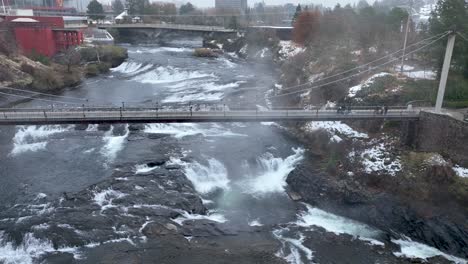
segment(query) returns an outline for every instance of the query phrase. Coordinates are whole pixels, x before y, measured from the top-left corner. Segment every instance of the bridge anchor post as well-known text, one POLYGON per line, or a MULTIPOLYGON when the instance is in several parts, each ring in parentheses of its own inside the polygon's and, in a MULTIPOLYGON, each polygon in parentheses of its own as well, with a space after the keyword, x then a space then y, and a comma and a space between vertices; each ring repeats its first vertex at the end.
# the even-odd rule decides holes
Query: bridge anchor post
POLYGON ((445 93, 446 85, 450 68, 451 60, 453 52, 456 36, 455 32, 452 32, 449 36, 445 55, 444 62, 441 74, 440 82, 439 87, 436 103, 435 110, 436 113, 440 113, 443 103, 443 101, 445 93))

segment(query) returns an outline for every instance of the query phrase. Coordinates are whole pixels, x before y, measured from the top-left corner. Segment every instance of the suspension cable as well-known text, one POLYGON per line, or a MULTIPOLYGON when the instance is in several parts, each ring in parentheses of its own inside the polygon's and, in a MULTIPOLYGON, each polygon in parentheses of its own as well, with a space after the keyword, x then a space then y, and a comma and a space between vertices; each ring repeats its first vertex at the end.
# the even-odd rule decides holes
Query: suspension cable
POLYGON ((462 33, 458 32, 457 33, 461 38, 467 42, 468 42, 468 38, 463 35, 462 33))
POLYGON ((89 100, 85 98, 73 97, 63 96, 51 94, 39 92, 27 90, 20 89, 9 87, 0 86, 0 89, 6 89, 15 91, 19 91, 23 92, 36 94, 41 95, 49 96, 52 97, 68 99, 84 101, 88 101, 89 100))
MULTIPOLYGON (((316 89, 322 87, 339 82, 355 77, 374 70, 377 68, 387 65, 393 62, 397 61, 403 57, 404 56, 401 56, 382 64, 373 67, 367 70, 351 75, 347 77, 343 78, 327 83, 295 91, 283 94, 265 97, 266 99, 286 96, 299 93, 310 90, 316 89)), ((447 32, 446 34, 431 42, 430 43, 410 52, 408 52, 405 56, 415 53, 435 43, 445 37, 445 36, 449 34, 447 32)))
MULTIPOLYGON (((403 49, 399 50, 385 56, 370 62, 353 68, 324 78, 316 81, 307 82, 302 84, 297 85, 283 88, 280 90, 288 90, 312 84, 333 78, 353 71, 366 67, 374 63, 382 60, 386 58, 390 57, 403 51, 403 49)), ((445 32, 440 34, 420 41, 407 46, 407 49, 411 47, 416 46, 422 43, 433 39, 438 37, 442 37, 446 36, 449 32, 445 32)))
POLYGON ((12 96, 17 97, 34 100, 38 100, 48 102, 64 104, 66 105, 66 104, 83 105, 80 103, 66 102, 62 101, 50 100, 38 98, 28 96, 24 96, 20 95, 7 93, 1 92, 0 93, 1 94, 7 96, 12 96))

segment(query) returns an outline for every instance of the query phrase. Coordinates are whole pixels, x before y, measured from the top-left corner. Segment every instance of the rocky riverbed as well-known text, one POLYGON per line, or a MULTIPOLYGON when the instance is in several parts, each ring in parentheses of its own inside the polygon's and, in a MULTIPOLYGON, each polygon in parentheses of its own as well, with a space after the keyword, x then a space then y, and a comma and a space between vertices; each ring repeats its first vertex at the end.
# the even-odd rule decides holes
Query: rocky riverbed
MULTIPOLYGON (((408 150, 398 147, 393 131, 372 131, 338 122, 319 122, 303 124, 277 124, 273 123, 96 125, 77 126, 1 127, 0 161, 2 166, 0 229, 0 261, 7 263, 203 263, 412 263, 419 261, 434 263, 466 263, 466 231, 463 205, 455 198, 452 208, 460 214, 450 213, 428 203, 408 202, 413 197, 429 198, 432 193, 417 192, 410 196, 411 190, 426 190, 428 186, 445 187, 462 186, 449 161, 444 165, 451 170, 433 169, 434 165, 417 167, 432 158, 415 156, 410 159, 408 150), (412 182, 400 175, 423 177, 415 172, 425 168, 431 176, 446 172, 446 181, 424 185, 412 184, 400 191, 400 187, 412 182)), ((274 74, 269 66, 251 64, 231 54, 215 58, 198 58, 193 56, 193 48, 201 46, 201 40, 176 39, 171 46, 150 45, 127 45, 130 59, 107 75, 86 81, 83 85, 65 91, 63 95, 72 98, 87 98, 92 102, 120 105, 123 100, 128 104, 177 108, 190 103, 201 108, 225 104, 229 107, 249 106, 268 107, 268 100, 249 100, 253 95, 269 93, 275 83, 274 74)), ((22 106, 44 106, 34 101, 22 106)))

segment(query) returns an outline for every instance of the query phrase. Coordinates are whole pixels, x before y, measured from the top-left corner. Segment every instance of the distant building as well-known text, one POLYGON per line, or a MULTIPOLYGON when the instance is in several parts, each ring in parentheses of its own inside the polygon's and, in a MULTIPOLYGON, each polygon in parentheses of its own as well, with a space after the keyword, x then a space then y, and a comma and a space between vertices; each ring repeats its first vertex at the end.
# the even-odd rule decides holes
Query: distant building
POLYGON ((15 36, 16 42, 18 46, 24 54, 29 54, 36 53, 51 57, 58 52, 63 51, 71 47, 83 44, 83 30, 86 26, 86 17, 62 17, 54 16, 50 17, 42 16, 5 16, 5 21, 2 23, 8 23, 12 28, 15 36))
POLYGON ((215 5, 216 9, 235 10, 239 10, 242 12, 243 12, 247 9, 248 5, 247 4, 247 0, 216 0, 215 3, 215 5))

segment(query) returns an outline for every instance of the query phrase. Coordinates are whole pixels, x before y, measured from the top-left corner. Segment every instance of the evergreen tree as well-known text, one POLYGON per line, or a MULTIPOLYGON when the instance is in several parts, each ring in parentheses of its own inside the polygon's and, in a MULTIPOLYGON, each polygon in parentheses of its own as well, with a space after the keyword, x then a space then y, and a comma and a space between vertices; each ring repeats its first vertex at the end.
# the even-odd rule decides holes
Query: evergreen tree
POLYGON ((401 31, 401 29, 402 25, 406 23, 407 20, 409 15, 407 11, 401 8, 397 7, 394 7, 389 13, 386 20, 388 27, 393 31, 401 31))
POLYGON ((94 20, 98 20, 103 19, 105 18, 103 6, 97 0, 93 0, 88 4, 87 9, 87 13, 90 18, 94 20))
POLYGON ((134 15, 142 15, 147 13, 147 7, 150 5, 149 0, 127 0, 129 10, 129 14, 134 15))
POLYGON ((125 8, 124 7, 123 2, 122 4, 121 0, 114 0, 112 3, 112 9, 114 12, 114 14, 119 14, 123 12, 125 8))
MULTIPOLYGON (((430 32, 435 35, 451 30, 455 30, 465 35, 468 35, 468 3, 463 0, 440 0, 437 5, 436 10, 434 11, 430 20, 430 32)), ((468 46, 464 40, 460 38, 457 39, 452 60, 454 65, 453 70, 458 71, 464 74, 465 78, 468 78, 468 46)), ((440 42, 440 46, 436 50, 439 60, 440 68, 442 65, 446 45, 446 41, 440 42)))
POLYGON ((298 7, 297 5, 296 10, 292 20, 292 25, 294 26, 295 23, 297 19, 302 12, 302 8, 300 4, 298 4, 298 7))
POLYGON ((238 23, 237 18, 236 16, 232 16, 229 22, 228 28, 234 29, 238 29, 239 27, 238 23))
POLYGON ((194 11, 195 11, 195 7, 189 2, 185 4, 180 7, 179 12, 182 15, 189 14, 194 11))

